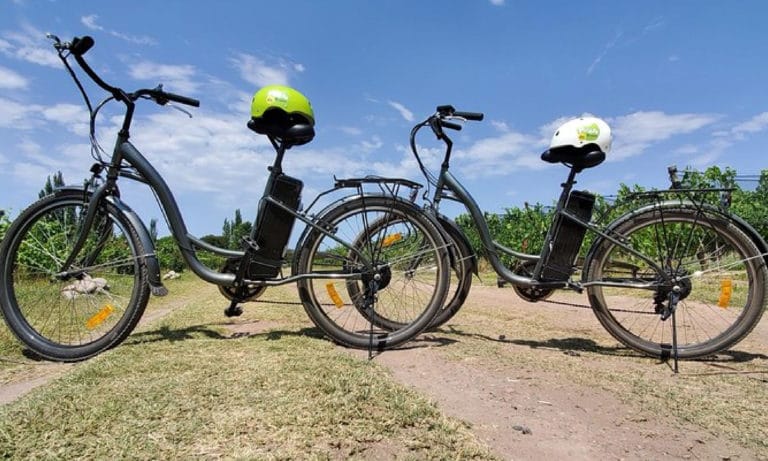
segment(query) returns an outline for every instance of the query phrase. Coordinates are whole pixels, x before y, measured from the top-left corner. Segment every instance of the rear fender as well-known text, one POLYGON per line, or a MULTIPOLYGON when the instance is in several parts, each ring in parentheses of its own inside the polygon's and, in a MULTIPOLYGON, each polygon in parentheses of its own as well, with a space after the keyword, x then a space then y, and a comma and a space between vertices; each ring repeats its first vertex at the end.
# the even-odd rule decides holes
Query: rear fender
MULTIPOLYGON (((697 211, 703 209, 708 215, 716 217, 720 219, 732 221, 734 225, 747 235, 755 245, 763 256, 764 261, 768 266, 768 244, 765 240, 756 230, 756 229, 739 216, 725 212, 719 208, 706 204, 700 204, 688 203, 677 201, 669 201, 661 203, 653 204, 629 212, 621 216, 609 224, 604 231, 604 233, 611 235, 615 229, 622 225, 627 221, 637 216, 648 212, 669 210, 674 209, 687 209, 693 211, 697 211)), ((588 268, 594 255, 604 239, 603 236, 595 239, 590 248, 585 259, 584 269, 588 268)), ((587 282, 587 271, 583 270, 582 282, 587 282)))

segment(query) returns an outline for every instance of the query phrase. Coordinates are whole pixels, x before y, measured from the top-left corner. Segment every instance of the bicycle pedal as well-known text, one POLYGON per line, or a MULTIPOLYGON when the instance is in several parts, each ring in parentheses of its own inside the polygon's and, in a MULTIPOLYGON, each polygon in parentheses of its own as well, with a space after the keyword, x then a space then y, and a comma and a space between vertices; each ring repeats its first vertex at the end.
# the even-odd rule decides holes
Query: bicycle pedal
POLYGON ((224 311, 225 316, 229 317, 233 317, 242 315, 243 311, 242 307, 233 304, 228 307, 224 311))

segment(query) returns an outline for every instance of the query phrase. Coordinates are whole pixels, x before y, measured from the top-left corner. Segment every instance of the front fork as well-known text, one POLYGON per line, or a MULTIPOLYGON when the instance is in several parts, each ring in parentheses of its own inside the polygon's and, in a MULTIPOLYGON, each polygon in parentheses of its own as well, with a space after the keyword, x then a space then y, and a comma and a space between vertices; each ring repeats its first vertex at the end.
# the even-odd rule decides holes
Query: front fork
MULTIPOLYGON (((98 205, 111 189, 105 184, 98 187, 89 200, 84 192, 84 206, 86 211, 85 219, 80 227, 80 231, 72 251, 65 262, 61 266, 60 271, 56 278, 63 280, 67 280, 72 277, 79 277, 84 273, 83 269, 71 271, 70 269, 75 263, 88 238, 89 233, 96 221, 96 217, 99 210, 98 205)), ((83 259, 81 266, 85 269, 92 264, 111 235, 111 227, 107 225, 105 220, 98 243, 94 251, 83 259)))

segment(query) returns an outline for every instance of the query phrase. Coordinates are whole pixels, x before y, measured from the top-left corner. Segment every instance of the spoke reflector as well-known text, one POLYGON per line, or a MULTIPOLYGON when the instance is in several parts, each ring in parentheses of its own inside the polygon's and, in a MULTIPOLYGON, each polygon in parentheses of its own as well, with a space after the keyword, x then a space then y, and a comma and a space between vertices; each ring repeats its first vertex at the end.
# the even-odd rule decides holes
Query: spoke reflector
POLYGON ((107 304, 101 309, 86 322, 86 327, 89 329, 93 329, 97 327, 103 323, 114 311, 114 307, 109 304, 107 304))
POLYGON ((342 308, 344 304, 335 287, 333 283, 326 283, 326 289, 331 299, 337 308, 342 308))
POLYGON ((730 302, 731 297, 732 293, 732 283, 731 279, 725 279, 721 281, 721 290, 719 299, 718 306, 722 308, 727 308, 730 302))

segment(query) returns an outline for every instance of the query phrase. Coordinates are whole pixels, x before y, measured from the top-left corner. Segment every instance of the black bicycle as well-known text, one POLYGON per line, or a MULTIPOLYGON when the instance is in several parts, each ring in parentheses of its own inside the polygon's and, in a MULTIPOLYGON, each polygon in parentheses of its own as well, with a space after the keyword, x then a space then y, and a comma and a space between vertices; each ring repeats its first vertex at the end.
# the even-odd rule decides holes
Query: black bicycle
POLYGON ((241 250, 219 248, 189 234, 173 195, 160 174, 129 140, 136 102, 149 100, 160 105, 175 103, 198 107, 198 100, 164 91, 162 86, 129 92, 106 83, 82 57, 95 44, 91 37, 81 37, 65 43, 50 35, 59 56, 84 97, 89 110, 93 163, 90 179, 84 185, 63 187, 26 208, 13 222, 0 245, 0 307, 10 331, 33 352, 45 358, 64 362, 86 359, 120 343, 131 333, 144 311, 150 295, 166 295, 153 242, 142 220, 122 199, 118 185, 120 177, 145 184, 154 192, 187 266, 203 280, 217 285, 230 303, 224 312, 230 316, 242 314, 241 303, 257 299, 268 287, 297 282, 300 299, 309 317, 332 340, 350 347, 381 351, 404 343, 426 328, 443 305, 449 272, 447 246, 435 222, 401 194, 405 190, 413 195, 420 185, 406 180, 379 178, 341 179, 300 212, 302 182, 283 173, 282 161, 287 149, 311 141, 315 128, 308 124, 262 127, 257 131, 268 136, 276 152, 251 235, 245 239, 241 250), (97 113, 110 100, 125 104, 124 118, 111 155, 106 154, 95 137, 97 113), (75 71, 69 66, 69 56, 109 96, 94 108, 75 71), (296 218, 307 226, 298 240, 288 272, 284 254, 296 218), (227 260, 221 269, 208 268, 198 257, 198 251, 210 252, 227 260), (317 212, 309 213, 321 197, 341 190, 343 196, 317 212), (397 328, 380 328, 376 315, 396 320, 397 328), (414 270, 413 259, 419 260, 419 268, 414 270))
POLYGON ((432 327, 445 323, 461 308, 471 287, 472 273, 476 271, 475 255, 467 239, 451 221, 439 213, 440 202, 445 199, 463 203, 478 232, 485 256, 501 280, 511 283, 523 298, 533 302, 545 299, 556 289, 587 291, 591 307, 601 323, 618 341, 635 350, 657 357, 694 358, 708 355, 729 348, 745 337, 758 323, 765 309, 768 245, 750 225, 738 217, 697 197, 712 190, 699 191, 682 188, 673 169, 670 173, 673 185, 669 190, 642 193, 644 204, 636 206, 604 227, 591 221, 596 196, 586 191, 573 190, 576 174, 605 161, 605 153, 595 143, 567 153, 550 150, 541 155, 544 161, 564 164, 569 170, 540 254, 521 253, 495 242, 478 204, 449 169, 453 143, 444 129, 462 129, 460 122, 483 119, 483 114, 458 111, 447 104, 412 129, 410 140, 411 148, 434 193, 425 193, 426 208, 442 225, 449 244, 454 286, 442 309, 433 321, 432 327), (419 157, 416 136, 422 127, 428 127, 447 148, 438 176, 431 174, 419 157), (581 265, 576 263, 587 230, 596 235, 581 265), (509 267, 503 263, 502 254, 518 261, 509 267))

